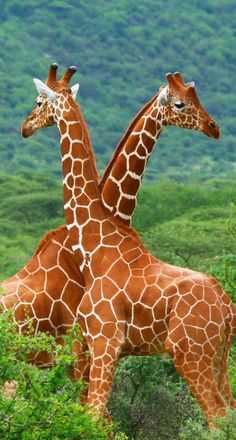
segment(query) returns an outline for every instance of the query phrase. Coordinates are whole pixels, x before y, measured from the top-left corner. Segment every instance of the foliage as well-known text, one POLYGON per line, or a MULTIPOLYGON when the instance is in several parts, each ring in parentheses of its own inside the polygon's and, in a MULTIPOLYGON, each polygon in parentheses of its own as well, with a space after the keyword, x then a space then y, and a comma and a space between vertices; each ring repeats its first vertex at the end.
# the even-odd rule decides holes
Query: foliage
MULTIPOLYGON (((134 221, 134 225, 143 238, 144 244, 159 258, 171 263, 188 266, 215 274, 222 283, 225 277, 224 264, 224 258, 235 262, 236 247, 228 230, 227 221, 232 209, 231 204, 236 201, 236 190, 232 181, 213 181, 199 185, 164 181, 154 185, 144 185, 141 191, 136 215, 134 221)), ((50 176, 42 174, 22 172, 12 176, 0 173, 0 280, 12 275, 28 261, 39 241, 48 230, 64 223, 61 183, 50 176)), ((234 290, 227 285, 226 290, 233 293, 234 290)))
POLYGON ((236 410, 229 410, 225 418, 219 417, 215 417, 215 423, 219 429, 215 429, 210 432, 206 429, 199 423, 188 420, 184 427, 180 436, 180 440, 196 440, 194 439, 203 440, 235 440, 236 436, 236 410))
POLYGON ((112 150, 130 121, 142 105, 150 99, 165 80, 165 73, 178 70, 184 74, 187 81, 195 80, 200 98, 213 118, 219 121, 222 131, 222 138, 219 142, 211 140, 199 133, 172 128, 166 131, 159 140, 160 150, 154 153, 147 172, 148 179, 156 179, 158 175, 180 180, 193 179, 202 181, 216 175, 223 178, 235 175, 234 149, 235 137, 234 109, 236 85, 231 76, 235 65, 235 46, 234 11, 235 5, 233 0, 222 1, 214 0, 182 2, 180 8, 178 0, 164 1, 146 0, 142 2, 131 0, 110 1, 98 0, 92 4, 84 0, 72 0, 68 2, 61 0, 1 0, 0 37, 1 52, 0 71, 1 102, 0 111, 0 138, 1 158, 0 169, 12 173, 20 170, 37 171, 60 174, 60 163, 58 142, 55 138, 56 130, 42 131, 32 138, 24 140, 19 137, 19 128, 23 120, 33 107, 36 94, 32 81, 33 77, 46 78, 49 63, 57 61, 61 67, 76 64, 79 68, 78 79, 81 84, 80 102, 88 122, 98 161, 98 166, 101 171, 110 158, 112 150))
POLYGON ((127 434, 129 439, 138 440, 145 440, 151 438, 161 440, 170 440, 178 438, 181 426, 185 419, 193 419, 198 415, 199 411, 185 384, 176 373, 171 360, 167 358, 155 357, 147 357, 135 358, 129 357, 122 362, 116 374, 112 395, 109 404, 113 419, 118 422, 122 430, 127 434))
POLYGON ((229 372, 230 382, 232 390, 234 396, 236 396, 236 345, 235 341, 233 346, 231 347, 231 351, 229 359, 229 372))
POLYGON ((49 177, 45 174, 34 174, 33 176, 28 172, 23 172, 13 176, 9 176, 0 172, 0 191, 1 195, 0 204, 0 279, 12 275, 29 260, 33 250, 47 231, 64 223, 63 214, 63 204, 61 190, 61 186, 58 181, 49 177))
MULTIPOLYGON (((179 263, 179 265, 195 268, 199 267, 199 263, 211 259, 216 255, 222 253, 224 249, 227 251, 233 251, 232 241, 225 222, 215 217, 211 222, 207 221, 200 221, 200 212, 198 217, 197 215, 193 222, 190 214, 184 216, 172 221, 166 222, 162 225, 157 225, 149 230, 143 236, 145 242, 148 248, 155 254, 165 261, 173 263, 179 263), (220 235, 221 241, 218 240, 220 235)), ((225 211, 222 210, 222 216, 224 220, 225 211)), ((211 214, 214 216, 214 209, 211 214)))
POLYGON ((30 332, 24 335, 18 334, 16 326, 13 321, 11 313, 0 315, 0 435, 0 439, 15 440, 97 440, 108 439, 108 432, 102 420, 95 420, 86 407, 82 407, 79 402, 79 395, 81 388, 81 383, 73 383, 68 379, 67 368, 75 362, 71 352, 72 343, 78 338, 78 329, 74 328, 64 339, 64 346, 57 345, 52 337, 40 333, 35 337, 30 332), (55 366, 50 370, 39 370, 27 362, 27 357, 34 350, 42 350, 52 353, 55 359, 55 366), (12 381, 16 381, 13 393, 9 393, 8 388, 12 383, 12 381))
MULTIPOLYGON (((216 277, 224 288, 229 294, 234 302, 236 303, 236 271, 235 269, 236 257, 235 253, 226 254, 224 251, 223 256, 214 258, 216 259, 210 263, 209 272, 216 277)), ((235 215, 236 211, 234 206, 233 209, 228 220, 228 227, 229 235, 233 244, 236 245, 236 225, 235 223, 236 219, 235 215)))

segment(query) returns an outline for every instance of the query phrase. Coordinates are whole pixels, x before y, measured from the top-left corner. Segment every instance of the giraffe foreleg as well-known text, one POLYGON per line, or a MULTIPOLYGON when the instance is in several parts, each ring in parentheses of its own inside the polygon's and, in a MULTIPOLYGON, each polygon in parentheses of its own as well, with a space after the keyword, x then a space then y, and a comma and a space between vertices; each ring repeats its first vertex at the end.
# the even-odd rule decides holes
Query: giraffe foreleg
MULTIPOLYGON (((87 344, 85 340, 81 341, 83 342, 76 341, 73 346, 72 350, 76 357, 75 365, 68 371, 70 376, 73 381, 77 381, 86 382, 88 384, 89 380, 90 364, 90 356, 87 344)), ((83 405, 87 404, 88 386, 84 383, 83 387, 80 394, 80 403, 83 405)))
POLYGON ((115 337, 109 340, 103 337, 99 337, 93 342, 90 370, 88 398, 88 404, 94 406, 94 412, 102 414, 106 417, 106 406, 111 390, 114 373, 118 363, 122 344, 119 338, 115 337))

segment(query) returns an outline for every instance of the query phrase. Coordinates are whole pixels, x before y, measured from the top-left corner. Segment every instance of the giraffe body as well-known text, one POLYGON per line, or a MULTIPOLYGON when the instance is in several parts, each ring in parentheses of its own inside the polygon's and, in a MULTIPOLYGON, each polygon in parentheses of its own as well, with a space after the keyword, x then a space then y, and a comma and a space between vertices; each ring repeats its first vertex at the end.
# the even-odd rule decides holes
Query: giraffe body
MULTIPOLYGON (((47 234, 46 240, 42 240, 32 260, 19 272, 13 277, 3 282, 2 286, 8 294, 3 299, 5 309, 13 306, 17 309, 15 315, 19 325, 20 332, 26 328, 29 318, 33 323, 36 331, 48 331, 60 342, 60 338, 75 320, 75 303, 79 304, 84 292, 83 278, 79 270, 75 255, 71 248, 70 241, 66 226, 47 234), (67 293, 70 289, 71 295, 67 293)), ((108 212, 116 217, 126 224, 130 225, 137 201, 137 197, 144 172, 149 158, 157 139, 167 124, 165 116, 159 105, 161 87, 159 93, 152 98, 140 111, 133 120, 119 143, 99 185, 101 190, 101 199, 108 212)), ((44 365, 45 356, 37 354, 35 361, 38 365, 44 365)), ((184 121, 177 122, 181 127, 184 121)), ((183 91, 179 90, 180 98, 183 91)), ((179 80, 183 87, 184 82, 179 80)))
MULTIPOLYGON (((15 308, 15 318, 18 323, 20 332, 27 330, 29 322, 33 323, 36 333, 39 331, 46 331, 56 338, 56 341, 61 342, 61 336, 76 322, 76 309, 84 293, 84 283, 82 275, 77 264, 75 255, 71 248, 70 239, 66 225, 49 232, 39 244, 34 255, 27 265, 12 277, 2 282, 1 286, 6 293, 2 298, 3 309, 15 308)), ((107 177, 109 176, 109 171, 114 165, 116 158, 122 150, 124 145, 132 134, 134 127, 139 120, 150 106, 150 103, 157 97, 153 97, 151 101, 146 104, 135 117, 121 141, 116 148, 114 155, 101 180, 99 185, 101 189, 105 187, 108 197, 112 188, 110 182, 106 184, 107 177)), ((38 367, 47 367, 51 365, 52 359, 44 353, 35 353, 31 358, 38 367)), ((77 378, 84 378, 79 369, 77 368, 77 378)), ((131 182, 129 182, 129 186, 125 187, 127 191, 131 190, 131 182)), ((121 218, 118 212, 116 208, 116 215, 121 218)), ((107 196, 103 196, 105 201, 107 196)), ((81 364, 81 358, 78 363, 81 364)))
MULTIPOLYGON (((155 259, 133 237, 127 244, 127 238, 119 229, 120 241, 104 255, 101 267, 106 269, 93 277, 93 282, 89 285, 78 308, 78 316, 93 357, 90 376, 90 385, 88 402, 102 408, 106 403, 109 393, 109 384, 111 387, 113 373, 119 358, 128 354, 141 355, 151 355, 166 352, 170 354, 177 370, 188 383, 192 391, 204 410, 209 420, 218 412, 224 414, 225 403, 235 405, 230 389, 223 390, 222 379, 215 371, 218 353, 222 361, 221 352, 225 337, 231 341, 236 324, 235 313, 232 303, 214 278, 192 271, 171 266, 155 259), (97 381, 98 377, 105 386, 100 391, 97 381), (215 390, 211 389, 215 381, 215 390), (117 257, 114 263, 114 253, 117 257)), ((101 252, 98 250, 98 260, 101 252)))
MULTIPOLYGON (((198 273, 168 265, 154 258, 144 247, 135 231, 117 219, 109 213, 109 204, 104 210, 96 178, 96 169, 85 123, 79 109, 68 92, 62 88, 59 93, 58 82, 54 83, 53 90, 45 91, 44 85, 38 87, 42 94, 38 99, 38 104, 43 104, 44 109, 33 112, 23 125, 22 132, 25 137, 31 135, 36 129, 57 123, 61 136, 65 215, 72 245, 85 282, 85 292, 77 310, 78 318, 91 353, 88 403, 95 405, 97 410, 104 410, 109 394, 115 368, 121 355, 132 354, 152 354, 166 351, 171 355, 177 370, 184 378, 205 412, 209 422, 216 413, 224 415, 227 404, 235 405, 229 385, 224 394, 222 385, 226 378, 225 362, 230 341, 235 330, 236 320, 235 310, 232 303, 214 278, 198 273)), ((218 127, 201 107, 192 85, 184 85, 179 74, 174 75, 168 74, 169 88, 162 92, 158 102, 164 120, 172 124, 176 121, 183 127, 199 129, 214 137, 219 137, 218 127), (189 104, 176 100, 178 87, 182 88, 182 94, 187 96, 189 104), (183 113, 173 112, 173 105, 179 109, 187 107, 183 113), (193 116, 193 109, 197 110, 193 116)), ((140 180, 140 176, 132 171, 128 156, 128 175, 135 180, 140 180)), ((140 169, 146 168, 143 160, 140 169)), ((115 206, 120 208, 120 198, 115 206)), ((141 158, 135 155, 135 163, 141 158)), ((71 76, 70 68, 65 75, 71 76)), ((126 193, 122 190, 124 198, 126 193)))
MULTIPOLYGON (((14 311, 14 318, 18 325, 19 332, 23 332, 28 329, 29 323, 32 323, 36 334, 40 331, 47 332, 56 338, 57 343, 61 341, 61 337, 76 322, 76 311, 84 291, 84 282, 71 249, 69 236, 66 227, 62 227, 59 229, 51 232, 46 235, 45 239, 41 241, 33 257, 26 267, 19 271, 16 275, 2 283, 2 287, 8 293, 1 297, 1 303, 5 311, 13 307, 14 311)), ((44 353, 34 353, 30 358, 37 366, 46 367, 51 366, 52 359, 44 353)))

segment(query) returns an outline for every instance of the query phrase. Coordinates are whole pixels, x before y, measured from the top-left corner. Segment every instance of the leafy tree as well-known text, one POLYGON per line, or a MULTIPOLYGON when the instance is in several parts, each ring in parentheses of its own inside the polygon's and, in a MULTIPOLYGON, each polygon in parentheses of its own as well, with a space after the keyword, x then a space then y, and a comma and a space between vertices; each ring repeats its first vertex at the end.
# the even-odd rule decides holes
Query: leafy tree
POLYGON ((128 436, 128 438, 137 440, 154 438, 160 440, 170 440, 178 438, 181 426, 185 419, 196 417, 199 411, 185 384, 179 377, 176 372, 170 359, 157 357, 129 357, 122 362, 116 374, 113 390, 109 404, 113 419, 119 422, 119 426, 128 436))
MULTIPOLYGON (((215 219, 211 221, 194 221, 189 214, 161 225, 157 225, 143 234, 144 241, 149 249, 160 258, 164 260, 173 263, 177 262, 181 265, 194 268, 201 268, 203 261, 208 260, 217 255, 221 254, 225 251, 233 251, 234 246, 227 230, 226 223, 215 219)), ((198 210, 197 217, 200 217, 200 213, 198 210)), ((214 215, 214 211, 211 213, 214 215)))

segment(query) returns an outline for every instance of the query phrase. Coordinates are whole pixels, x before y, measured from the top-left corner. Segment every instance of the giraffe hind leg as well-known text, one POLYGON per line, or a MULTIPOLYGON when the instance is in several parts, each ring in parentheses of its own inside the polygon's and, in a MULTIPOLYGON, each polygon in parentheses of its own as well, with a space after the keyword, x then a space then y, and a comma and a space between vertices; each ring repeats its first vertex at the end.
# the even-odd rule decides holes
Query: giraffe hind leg
POLYGON ((219 390, 224 398, 228 407, 236 408, 236 402, 231 389, 229 380, 228 369, 228 356, 233 336, 230 332, 230 329, 227 328, 225 337, 216 355, 214 362, 214 366, 215 374, 218 384, 219 390))
POLYGON ((210 365, 201 361, 193 354, 188 353, 188 360, 186 361, 185 355, 180 351, 173 349, 169 351, 173 360, 176 370, 188 384, 192 393, 199 403, 203 410, 210 426, 213 418, 217 415, 225 416, 226 412, 226 408, 225 401, 222 396, 216 383, 214 371, 212 363, 210 365))
MULTIPOLYGON (((226 403, 219 390, 217 381, 215 375, 214 364, 214 360, 216 353, 207 346, 207 335, 201 331, 193 328, 187 320, 182 324, 174 311, 170 319, 168 335, 165 345, 166 350, 170 355, 177 371, 187 383, 193 395, 197 399, 203 410, 210 426, 213 425, 212 419, 217 415, 225 416, 226 412, 226 403)), ((220 335, 219 337, 219 345, 220 343, 220 335)))

